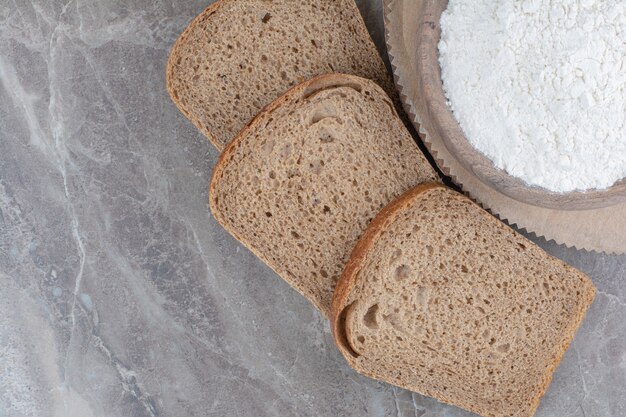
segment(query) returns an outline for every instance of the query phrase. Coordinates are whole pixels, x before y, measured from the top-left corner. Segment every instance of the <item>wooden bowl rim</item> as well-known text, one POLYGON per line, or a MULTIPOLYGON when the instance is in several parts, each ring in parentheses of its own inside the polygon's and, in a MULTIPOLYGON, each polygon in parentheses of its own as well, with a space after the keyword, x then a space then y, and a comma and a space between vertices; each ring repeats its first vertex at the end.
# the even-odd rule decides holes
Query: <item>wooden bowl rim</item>
POLYGON ((440 36, 440 16, 447 6, 448 0, 430 1, 422 1, 418 16, 417 61, 416 65, 418 84, 425 99, 428 115, 446 147, 457 160, 469 171, 473 173, 484 183, 510 197, 518 201, 542 207, 565 210, 581 210, 605 207, 626 202, 626 177, 606 189, 595 189, 562 193, 552 191, 541 187, 528 184, 521 179, 508 174, 505 170, 497 168, 491 160, 471 145, 462 131, 447 103, 443 87, 439 62, 438 47, 440 36))

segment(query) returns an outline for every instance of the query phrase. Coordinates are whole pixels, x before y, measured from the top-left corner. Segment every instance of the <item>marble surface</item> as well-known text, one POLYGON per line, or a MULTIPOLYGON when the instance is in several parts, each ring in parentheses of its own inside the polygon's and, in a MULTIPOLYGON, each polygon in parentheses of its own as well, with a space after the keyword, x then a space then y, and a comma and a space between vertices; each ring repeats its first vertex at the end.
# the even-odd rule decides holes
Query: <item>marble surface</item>
MULTIPOLYGON (((377 416, 460 417, 472 414, 361 376, 350 370, 334 346, 327 323, 305 300, 221 229, 207 209, 207 181, 218 154, 172 105, 164 89, 165 64, 172 43, 190 20, 207 6, 206 0, 0 0, 0 416, 377 416)), ((540 405, 537 417, 626 417, 626 257, 579 252, 539 240, 543 248, 589 274, 600 291, 580 331, 555 374, 553 382, 540 405)), ((377 0, 359 2, 369 27, 382 49, 382 14, 377 0)))

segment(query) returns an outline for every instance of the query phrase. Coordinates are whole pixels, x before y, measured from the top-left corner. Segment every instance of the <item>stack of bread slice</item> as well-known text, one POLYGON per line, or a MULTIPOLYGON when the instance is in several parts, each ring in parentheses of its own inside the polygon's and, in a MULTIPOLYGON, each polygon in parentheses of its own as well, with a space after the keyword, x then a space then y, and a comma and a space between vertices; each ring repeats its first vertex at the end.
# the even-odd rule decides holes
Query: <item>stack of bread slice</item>
POLYGON ((330 319, 336 343, 350 365, 359 372, 487 416, 531 416, 594 296, 594 287, 585 275, 557 260, 458 193, 443 186, 398 116, 391 82, 352 0, 318 0, 295 2, 288 0, 222 0, 213 5, 192 22, 174 46, 167 69, 167 88, 180 110, 222 151, 210 184, 210 208, 220 223, 330 319))

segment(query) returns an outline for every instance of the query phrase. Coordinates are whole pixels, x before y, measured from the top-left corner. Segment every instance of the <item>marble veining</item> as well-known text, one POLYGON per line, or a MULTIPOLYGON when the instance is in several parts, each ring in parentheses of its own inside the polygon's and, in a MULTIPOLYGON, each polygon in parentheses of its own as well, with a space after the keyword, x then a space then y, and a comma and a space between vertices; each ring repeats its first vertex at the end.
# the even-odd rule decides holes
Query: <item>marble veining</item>
MULTIPOLYGON (((362 377, 349 369, 333 344, 327 323, 308 303, 221 228, 207 210, 207 183, 218 153, 175 108, 164 89, 165 66, 170 47, 191 18, 207 7, 207 0, 1 0, 0 5, 0 417, 35 416, 376 416, 459 417, 472 414, 419 395, 362 377)), ((534 239, 551 253, 588 273, 599 290, 595 303, 558 370, 536 416, 540 417, 626 417, 626 257, 582 252, 534 239)), ((382 15, 378 0, 358 2, 369 28, 382 50, 382 15)))

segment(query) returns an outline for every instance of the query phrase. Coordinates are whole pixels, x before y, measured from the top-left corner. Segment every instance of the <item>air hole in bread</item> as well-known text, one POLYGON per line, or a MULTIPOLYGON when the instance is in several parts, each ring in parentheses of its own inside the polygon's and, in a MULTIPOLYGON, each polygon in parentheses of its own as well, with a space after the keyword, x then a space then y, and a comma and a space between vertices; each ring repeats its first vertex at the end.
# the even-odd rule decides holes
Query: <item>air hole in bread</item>
POLYGON ((315 163, 310 163, 309 166, 311 172, 316 175, 319 175, 321 172, 322 167, 320 162, 313 162, 315 163))
POLYGON ((549 295, 550 291, 550 288, 548 283, 544 282, 543 285, 544 291, 546 295, 549 295))
POLYGON ((391 265, 395 263, 402 255, 402 250, 398 248, 399 249, 395 249, 391 257, 390 256, 389 264, 391 265))
POLYGON ((394 313, 389 313, 391 314, 384 315, 382 316, 383 320, 384 321, 388 323, 394 328, 398 330, 402 331, 401 319, 399 318, 398 314, 394 313))
POLYGON ((363 318, 363 322, 365 326, 371 329, 378 329, 377 314, 379 308, 378 304, 373 304, 375 305, 370 306, 365 314, 363 318))
POLYGON ((427 308, 428 304, 429 296, 429 289, 426 287, 419 287, 416 291, 416 300, 417 304, 421 306, 423 308, 427 308))
POLYGON ((506 353, 509 351, 510 345, 511 344, 506 343, 497 347, 497 351, 501 353, 506 353))
POLYGON ((398 281, 402 281, 406 279, 410 275, 411 271, 410 267, 406 265, 400 265, 400 266, 396 268, 394 275, 395 279, 398 281))
POLYGON ((275 141, 273 140, 268 140, 262 145, 261 150, 262 154, 267 156, 271 154, 273 150, 275 143, 275 141))
POLYGON ((307 122, 307 126, 311 127, 312 126, 326 119, 331 119, 340 124, 343 124, 343 120, 339 117, 338 117, 336 113, 336 109, 332 109, 327 107, 323 108, 319 108, 314 111, 307 122))

